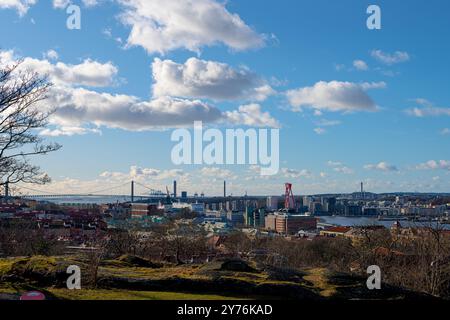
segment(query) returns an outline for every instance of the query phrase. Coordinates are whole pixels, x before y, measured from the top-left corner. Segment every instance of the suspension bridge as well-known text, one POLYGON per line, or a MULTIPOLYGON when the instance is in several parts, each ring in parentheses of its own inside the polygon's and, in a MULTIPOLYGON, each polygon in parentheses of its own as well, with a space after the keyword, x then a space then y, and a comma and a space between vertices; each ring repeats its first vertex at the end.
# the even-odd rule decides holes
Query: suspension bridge
POLYGON ((132 181, 98 190, 86 192, 60 193, 49 190, 41 190, 22 185, 14 187, 16 188, 15 195, 23 198, 32 200, 47 199, 61 199, 84 198, 129 198, 133 202, 137 199, 143 200, 148 199, 160 199, 166 197, 167 193, 152 188, 136 181, 132 181))

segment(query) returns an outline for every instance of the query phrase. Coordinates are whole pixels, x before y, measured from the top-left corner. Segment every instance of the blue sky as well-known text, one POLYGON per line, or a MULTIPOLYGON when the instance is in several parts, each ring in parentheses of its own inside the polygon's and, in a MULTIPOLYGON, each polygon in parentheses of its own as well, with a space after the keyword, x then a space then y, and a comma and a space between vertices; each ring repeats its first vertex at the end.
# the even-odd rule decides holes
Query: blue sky
POLYGON ((221 193, 221 180, 226 179, 233 194, 279 194, 285 181, 292 181, 296 194, 356 191, 360 181, 364 181, 368 190, 378 192, 397 191, 448 192, 450 167, 450 61, 449 57, 450 2, 442 0, 401 2, 397 1, 282 1, 231 0, 224 3, 213 0, 183 1, 137 0, 71 1, 81 7, 81 30, 69 30, 66 26, 68 1, 50 1, 0 0, 0 50, 3 63, 22 58, 30 69, 49 74, 56 87, 49 104, 59 109, 49 128, 39 133, 65 146, 61 151, 35 161, 55 180, 45 189, 52 191, 94 190, 135 179, 153 187, 162 189, 174 179, 179 181, 180 189, 212 195, 221 193), (234 127, 280 127, 280 174, 272 177, 262 177, 250 166, 176 166, 172 164, 170 135, 175 127, 193 125, 186 120, 192 117, 222 129, 234 127), (368 30, 366 9, 371 4, 379 4, 382 14, 382 30, 368 30), (206 65, 214 70, 212 86, 202 73, 206 65), (133 113, 134 107, 147 109, 139 120, 133 113), (185 82, 172 73, 183 69, 185 82), (165 107, 177 114, 168 121, 165 107), (254 93, 264 89, 262 96, 254 93), (266 111, 270 116, 261 118, 266 111))

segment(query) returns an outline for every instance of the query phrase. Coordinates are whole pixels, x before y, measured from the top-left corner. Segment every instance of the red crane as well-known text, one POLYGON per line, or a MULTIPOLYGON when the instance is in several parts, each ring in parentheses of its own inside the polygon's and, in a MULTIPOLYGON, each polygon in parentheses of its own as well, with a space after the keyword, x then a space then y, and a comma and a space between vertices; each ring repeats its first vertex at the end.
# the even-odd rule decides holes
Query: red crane
POLYGON ((294 196, 292 190, 292 184, 290 183, 286 183, 285 186, 285 209, 289 210, 291 209, 295 209, 295 201, 294 196))

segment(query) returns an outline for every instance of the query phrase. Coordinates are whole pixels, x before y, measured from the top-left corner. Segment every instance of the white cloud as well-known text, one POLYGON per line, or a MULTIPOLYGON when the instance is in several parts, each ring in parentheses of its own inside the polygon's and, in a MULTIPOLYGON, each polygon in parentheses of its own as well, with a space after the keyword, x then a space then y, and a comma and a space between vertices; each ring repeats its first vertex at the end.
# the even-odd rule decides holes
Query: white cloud
POLYGON ((369 164, 364 166, 365 169, 370 170, 374 170, 387 172, 398 171, 398 169, 396 166, 388 164, 387 162, 381 162, 377 164, 369 164))
POLYGON ((333 168, 333 170, 339 173, 348 174, 353 174, 354 172, 351 168, 347 167, 343 166, 345 167, 339 167, 333 168))
POLYGON ((302 170, 298 170, 286 168, 282 168, 282 170, 281 171, 284 177, 289 178, 297 179, 302 177, 307 178, 308 178, 312 177, 312 173, 308 170, 304 169, 302 170))
POLYGON ((449 170, 450 172, 450 161, 448 160, 441 160, 437 161, 435 160, 431 160, 416 166, 416 169, 421 170, 436 170, 440 169, 445 170, 449 170))
POLYGON ((48 51, 44 53, 44 58, 48 59, 49 60, 57 60, 59 59, 59 55, 56 50, 51 49, 53 50, 48 50, 48 51))
POLYGON ((362 71, 367 71, 369 68, 366 62, 362 60, 355 60, 354 62, 353 60, 353 65, 357 70, 362 71))
POLYGON ((444 128, 441 132, 442 135, 450 135, 450 128, 444 128))
MULTIPOLYGON (((48 99, 43 103, 42 108, 56 109, 50 120, 52 125, 59 126, 54 129, 48 129, 41 132, 42 135, 58 136, 62 135, 69 136, 77 134, 98 133, 101 126, 134 131, 153 130, 161 130, 169 128, 193 126, 194 121, 202 121, 206 123, 225 123, 235 125, 242 125, 264 127, 279 127, 279 123, 267 112, 263 112, 259 104, 242 105, 238 110, 223 112, 217 108, 199 100, 193 100, 163 96, 146 101, 133 96, 117 94, 101 93, 77 86, 91 86, 99 87, 111 85, 118 70, 111 62, 104 64, 91 60, 86 60, 82 63, 77 65, 69 65, 61 62, 53 63, 47 60, 40 60, 28 57, 23 59, 19 70, 28 70, 47 75, 54 84, 49 93, 48 99), (97 126, 95 130, 88 127, 93 125, 97 126)), ((1 64, 10 64, 17 61, 12 51, 0 51, 0 58, 1 64)), ((47 54, 57 57, 51 52, 47 54)))
MULTIPOLYGON (((31 6, 35 5, 39 0, 0 0, 0 9, 15 9, 19 14, 21 16, 25 15, 31 6)), ((65 9, 69 4, 74 3, 70 0, 52 0, 52 4, 53 8, 58 9, 65 9)), ((99 4, 100 0, 82 0, 85 7, 93 7, 99 4)))
POLYGON ((250 104, 246 105, 240 106, 238 110, 230 111, 226 111, 224 114, 226 121, 232 124, 238 125, 242 125, 256 127, 263 127, 280 128, 280 123, 267 112, 262 112, 260 104, 250 104))
MULTIPOLYGON (((70 4, 75 3, 71 0, 53 0, 53 7, 56 9, 64 9, 70 4)), ((97 6, 100 2, 100 0, 82 0, 83 5, 88 8, 97 6)))
POLYGON ((137 166, 131 166, 128 172, 116 172, 106 171, 100 174, 100 178, 107 179, 111 181, 124 181, 126 182, 132 180, 132 179, 142 183, 146 181, 160 181, 169 179, 180 178, 186 178, 187 174, 183 170, 179 169, 173 169, 163 170, 152 168, 144 168, 137 166))
POLYGON ((194 121, 201 121, 208 123, 219 121, 223 118, 221 111, 198 100, 188 100, 164 97, 148 101, 142 101, 133 96, 95 92, 81 88, 66 88, 57 87, 52 90, 46 105, 55 106, 56 110, 51 120, 53 124, 57 124, 61 126, 81 126, 85 124, 91 124, 113 128, 119 128, 132 131, 155 130, 165 129, 169 127, 180 127, 193 125, 194 121))
POLYGON ((90 133, 102 134, 100 133, 102 132, 98 129, 94 129, 79 127, 59 127, 61 128, 54 129, 44 128, 40 133, 40 135, 45 136, 57 137, 58 136, 65 136, 84 135, 90 133))
POLYGON ((343 164, 344 163, 332 161, 328 161, 327 165, 333 168, 333 171, 344 174, 352 174, 354 173, 353 169, 350 168, 343 164))
POLYGON ((20 16, 21 16, 25 15, 30 7, 36 4, 37 0, 0 0, 0 9, 16 9, 20 16))
POLYGON ((387 85, 385 82, 381 81, 382 82, 365 82, 360 84, 361 88, 365 90, 376 89, 384 89, 388 86, 387 85))
POLYGON ((384 82, 372 83, 364 83, 360 84, 349 82, 343 82, 335 81, 327 82, 321 81, 310 87, 306 87, 287 91, 286 95, 294 111, 301 111, 301 107, 309 107, 317 110, 340 111, 377 111, 377 106, 370 96, 366 92, 366 90, 383 88, 387 86, 384 82))
POLYGON ((148 53, 165 53, 169 51, 182 48, 192 51, 197 52, 204 46, 223 44, 235 50, 242 50, 260 47, 264 44, 264 37, 253 30, 236 14, 230 13, 226 8, 224 3, 213 0, 198 0, 194 1, 174 0, 118 0, 126 8, 121 20, 125 24, 131 26, 131 30, 128 40, 128 46, 141 46, 146 49, 148 53))
MULTIPOLYGON (((112 62, 102 63, 88 59, 84 60, 82 63, 73 65, 60 62, 53 63, 48 60, 43 60, 27 57, 22 59, 19 71, 28 70, 43 75, 47 75, 52 83, 59 85, 79 85, 97 87, 105 87, 113 84, 118 71, 117 67, 112 62)), ((0 64, 7 65, 14 63, 18 60, 13 51, 0 51, 0 64)), ((51 54, 52 58, 57 56, 56 52, 49 51, 47 55, 51 54)))
POLYGON ((392 53, 386 53, 380 50, 372 50, 371 55, 372 57, 381 62, 385 64, 390 65, 396 64, 409 61, 410 60, 410 56, 407 52, 397 51, 391 54, 392 53))
POLYGON ((407 110, 408 114, 416 117, 437 116, 450 116, 450 108, 445 108, 431 107, 429 108, 414 108, 407 110))
POLYGON ((57 9, 63 9, 67 7, 71 2, 71 0, 55 0, 51 1, 53 2, 53 7, 57 9))
POLYGON ((217 100, 254 100, 261 101, 266 99, 270 95, 274 94, 274 91, 266 81, 248 70, 243 68, 235 70, 226 64, 212 61, 207 61, 194 58, 190 58, 183 64, 179 64, 169 60, 161 60, 156 58, 152 64, 153 76, 155 82, 153 86, 153 94, 157 97, 169 95, 174 96, 190 98, 203 98, 217 100))
POLYGON ((238 111, 231 111, 223 112, 218 109, 199 100, 190 100, 168 97, 157 98, 149 101, 142 101, 133 96, 103 93, 87 90, 83 88, 66 88, 58 87, 53 89, 46 104, 56 107, 56 111, 52 117, 52 124, 64 127, 81 127, 85 125, 93 125, 100 127, 118 128, 131 131, 162 130, 169 128, 184 127, 191 127, 195 121, 202 121, 206 123, 222 123, 262 127, 278 127, 278 122, 266 112, 262 112, 259 105, 251 105, 241 106, 238 111))
POLYGON ((415 102, 421 106, 422 107, 416 107, 409 109, 406 110, 406 113, 412 116, 418 117, 435 116, 450 116, 450 108, 440 107, 435 107, 431 102, 427 100, 422 98, 417 98, 419 99, 414 99, 415 102))
POLYGON ((83 2, 84 6, 89 7, 94 7, 98 5, 99 5, 100 1, 101 0, 83 0, 83 2))

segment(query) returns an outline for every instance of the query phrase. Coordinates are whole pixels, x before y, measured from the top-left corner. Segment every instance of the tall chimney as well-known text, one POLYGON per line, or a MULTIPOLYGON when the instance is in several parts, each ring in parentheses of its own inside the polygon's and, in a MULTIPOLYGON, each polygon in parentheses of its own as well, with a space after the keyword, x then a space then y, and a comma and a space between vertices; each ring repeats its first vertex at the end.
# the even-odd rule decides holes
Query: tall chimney
POLYGON ((178 197, 177 196, 177 182, 176 179, 173 183, 173 190, 174 198, 178 197))
POLYGON ((362 181, 361 184, 361 195, 362 199, 365 199, 364 189, 364 185, 362 181))
POLYGON ((224 198, 226 198, 226 181, 224 181, 224 185, 223 190, 224 194, 224 198))

